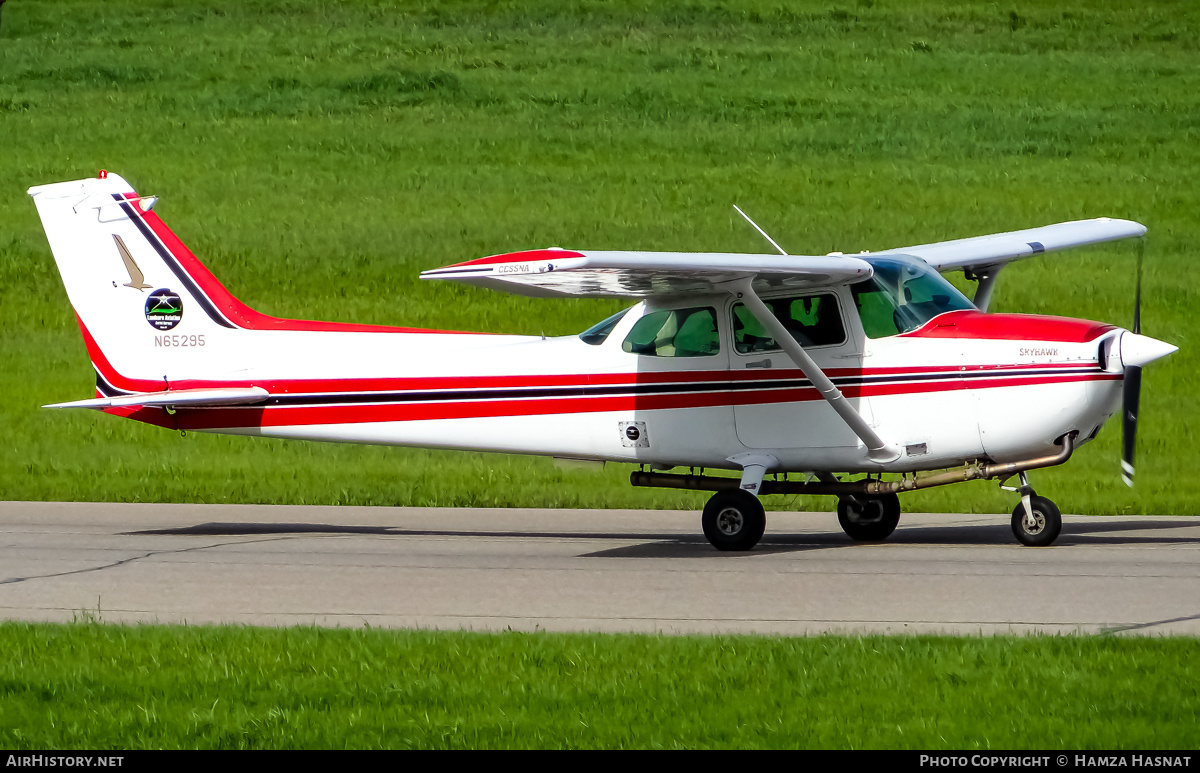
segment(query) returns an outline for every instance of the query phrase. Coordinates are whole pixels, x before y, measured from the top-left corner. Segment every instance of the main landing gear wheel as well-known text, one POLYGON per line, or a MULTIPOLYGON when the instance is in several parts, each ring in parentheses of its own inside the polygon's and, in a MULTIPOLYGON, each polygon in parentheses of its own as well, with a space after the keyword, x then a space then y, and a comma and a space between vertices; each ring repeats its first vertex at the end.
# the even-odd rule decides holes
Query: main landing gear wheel
POLYGON ((745 491, 738 489, 717 492, 707 503, 702 513, 702 525, 705 536, 716 549, 727 551, 743 551, 752 549, 761 538, 765 530, 765 515, 763 506, 757 497, 745 491))
POLYGON ((1024 505, 1019 503, 1013 512, 1011 523, 1013 532, 1018 541, 1027 546, 1043 547, 1051 545, 1060 534, 1062 523, 1060 511, 1052 501, 1045 497, 1033 495, 1030 500, 1033 513, 1033 523, 1027 523, 1024 505))
POLYGON ((837 509, 839 522, 845 533, 853 539, 860 541, 880 541, 886 539, 895 529, 899 520, 901 509, 898 496, 894 493, 875 496, 859 496, 839 498, 837 509))

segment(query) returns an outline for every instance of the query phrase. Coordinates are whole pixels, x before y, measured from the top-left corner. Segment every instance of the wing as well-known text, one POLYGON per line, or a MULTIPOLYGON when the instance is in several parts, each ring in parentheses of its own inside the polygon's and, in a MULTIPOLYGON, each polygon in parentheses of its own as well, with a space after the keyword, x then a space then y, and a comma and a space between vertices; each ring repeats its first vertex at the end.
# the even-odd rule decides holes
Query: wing
POLYGON ((719 291, 723 283, 751 277, 756 291, 780 288, 804 288, 866 280, 874 271, 866 261, 851 257, 829 256, 820 257, 753 254, 629 252, 545 249, 492 256, 422 272, 422 279, 447 279, 472 285, 537 297, 626 297, 633 298, 719 291))
POLYGON ((920 258, 940 271, 967 270, 999 266, 1015 260, 1047 252, 1133 237, 1141 237, 1146 231, 1146 227, 1133 221, 1105 218, 1096 218, 1062 223, 1010 232, 888 250, 871 255, 901 254, 920 258))

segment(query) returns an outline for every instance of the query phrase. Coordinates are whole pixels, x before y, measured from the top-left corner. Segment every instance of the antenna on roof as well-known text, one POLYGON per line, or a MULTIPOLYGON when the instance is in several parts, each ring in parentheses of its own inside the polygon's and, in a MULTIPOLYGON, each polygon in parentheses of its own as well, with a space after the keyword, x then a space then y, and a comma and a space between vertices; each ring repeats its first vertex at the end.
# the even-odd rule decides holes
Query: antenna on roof
POLYGON ((752 226, 782 255, 787 256, 788 254, 760 227, 734 203, 733 208, 752 226))

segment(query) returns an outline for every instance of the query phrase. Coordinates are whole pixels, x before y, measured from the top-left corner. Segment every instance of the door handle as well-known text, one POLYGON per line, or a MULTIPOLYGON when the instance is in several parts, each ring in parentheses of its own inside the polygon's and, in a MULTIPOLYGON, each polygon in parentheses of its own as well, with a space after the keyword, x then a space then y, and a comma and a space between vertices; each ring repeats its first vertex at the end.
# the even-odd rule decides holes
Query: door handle
POLYGON ((753 362, 749 362, 745 364, 745 368, 770 368, 772 363, 771 359, 767 358, 760 361, 753 362))

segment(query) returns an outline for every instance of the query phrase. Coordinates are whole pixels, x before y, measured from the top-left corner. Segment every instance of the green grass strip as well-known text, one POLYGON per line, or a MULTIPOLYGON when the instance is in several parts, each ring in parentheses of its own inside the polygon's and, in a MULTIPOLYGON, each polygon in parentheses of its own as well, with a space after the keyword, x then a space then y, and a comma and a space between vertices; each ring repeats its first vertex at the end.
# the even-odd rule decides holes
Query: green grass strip
POLYGON ((1195 749, 1200 742, 1200 647, 1194 639, 1086 637, 663 637, 632 635, 440 632, 295 628, 120 626, 86 622, 67 625, 11 623, 0 625, 0 748, 109 749, 176 748, 731 748, 1064 749, 1195 749))

